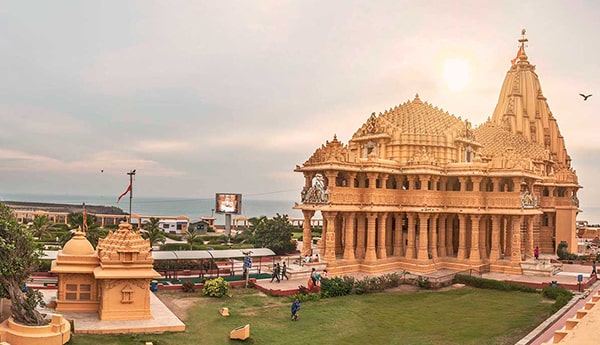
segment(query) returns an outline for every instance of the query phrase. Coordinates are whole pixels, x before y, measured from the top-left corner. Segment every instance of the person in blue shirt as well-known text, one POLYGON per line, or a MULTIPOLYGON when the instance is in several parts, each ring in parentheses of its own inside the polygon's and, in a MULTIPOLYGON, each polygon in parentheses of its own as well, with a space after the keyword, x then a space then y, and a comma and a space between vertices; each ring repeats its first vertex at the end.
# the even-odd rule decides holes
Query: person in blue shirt
POLYGON ((292 304, 291 309, 291 317, 292 321, 296 321, 298 317, 298 315, 297 313, 300 309, 300 302, 298 298, 296 298, 292 304))

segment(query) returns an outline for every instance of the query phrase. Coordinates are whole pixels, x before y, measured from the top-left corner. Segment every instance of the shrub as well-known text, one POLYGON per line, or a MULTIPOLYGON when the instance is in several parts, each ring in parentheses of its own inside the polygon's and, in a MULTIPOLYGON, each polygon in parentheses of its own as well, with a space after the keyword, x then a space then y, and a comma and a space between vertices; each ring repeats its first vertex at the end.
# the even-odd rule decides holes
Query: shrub
POLYGON ((556 254, 558 255, 559 259, 563 260, 567 260, 569 255, 568 251, 567 250, 568 246, 567 242, 563 241, 561 241, 558 246, 556 254))
POLYGON ((542 296, 548 298, 556 300, 551 309, 551 313, 555 313, 559 310, 569 302, 573 296, 572 292, 560 286, 548 286, 542 289, 542 296))
POLYGON ((337 277, 331 279, 327 278, 321 279, 321 296, 324 298, 340 296, 348 295, 352 290, 352 285, 342 279, 337 277))
POLYGON ((542 289, 542 296, 552 299, 556 300, 560 295, 566 295, 570 298, 571 298, 573 294, 568 290, 560 286, 548 286, 542 289))
POLYGON ((205 281, 204 285, 202 290, 203 294, 212 297, 216 297, 220 298, 227 294, 229 289, 229 283, 221 277, 216 278, 205 281))
POLYGON ((369 282, 367 277, 364 278, 360 280, 356 280, 354 284, 354 289, 355 293, 359 295, 362 294, 367 293, 369 290, 369 282))
POLYGON ((558 296, 557 297, 554 304, 553 304, 551 309, 551 313, 554 313, 561 309, 564 306, 570 301, 571 297, 567 296, 569 295, 562 294, 558 296))
POLYGON ((416 282, 418 287, 420 288, 427 289, 431 288, 431 283, 428 277, 419 277, 416 282))
POLYGON ((182 288, 183 292, 195 292, 195 286, 193 282, 189 280, 187 280, 182 284, 182 288))
POLYGON ((514 283, 509 283, 490 279, 480 278, 472 276, 456 274, 453 281, 455 283, 460 283, 474 287, 479 288, 500 290, 503 291, 518 291, 530 293, 537 292, 536 289, 528 286, 514 283))
POLYGON ((296 299, 297 298, 300 302, 311 301, 316 301, 320 300, 321 296, 320 294, 316 293, 309 293, 305 294, 299 293, 298 294, 292 295, 291 298, 292 301, 296 299))

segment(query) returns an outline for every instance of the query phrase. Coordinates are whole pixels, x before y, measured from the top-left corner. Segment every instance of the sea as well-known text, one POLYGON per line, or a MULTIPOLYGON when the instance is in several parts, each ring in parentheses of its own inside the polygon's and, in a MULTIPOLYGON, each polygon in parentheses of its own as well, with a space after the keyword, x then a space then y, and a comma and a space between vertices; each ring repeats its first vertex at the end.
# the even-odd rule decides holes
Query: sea
MULTIPOLYGON (((225 215, 214 213, 215 203, 215 198, 177 198, 155 197, 133 197, 132 202, 132 213, 151 216, 187 216, 192 221, 198 220, 202 217, 214 216, 216 224, 225 224, 225 215)), ((81 204, 92 205, 115 206, 121 208, 124 212, 129 212, 129 199, 126 195, 118 204, 116 198, 94 195, 55 195, 33 194, 18 194, 0 193, 0 201, 19 201, 53 203, 83 205, 81 204)), ((242 198, 242 206, 240 216, 249 218, 262 216, 273 217, 277 214, 286 215, 290 218, 303 218, 302 211, 292 209, 296 201, 290 200, 255 200, 242 198)), ((233 215, 234 218, 239 215, 233 215)))
MULTIPOLYGON (((215 203, 215 198, 177 198, 155 197, 134 197, 132 204, 132 213, 155 216, 176 216, 183 215, 189 217, 192 222, 206 216, 214 216, 216 224, 225 224, 224 215, 214 213, 215 203)), ((72 204, 80 205, 84 203, 91 205, 115 206, 129 212, 129 200, 126 195, 118 204, 115 198, 109 198, 105 196, 89 195, 55 195, 33 194, 14 194, 0 193, 0 201, 18 201, 72 204)), ((242 198, 242 209, 240 215, 248 218, 264 216, 272 217, 277 214, 286 215, 290 218, 303 218, 302 211, 292 209, 296 201, 292 200, 255 200, 242 198)), ((578 214, 577 220, 587 220, 590 225, 600 225, 600 207, 579 207, 583 212, 578 214)), ((320 214, 314 216, 319 219, 320 214)))

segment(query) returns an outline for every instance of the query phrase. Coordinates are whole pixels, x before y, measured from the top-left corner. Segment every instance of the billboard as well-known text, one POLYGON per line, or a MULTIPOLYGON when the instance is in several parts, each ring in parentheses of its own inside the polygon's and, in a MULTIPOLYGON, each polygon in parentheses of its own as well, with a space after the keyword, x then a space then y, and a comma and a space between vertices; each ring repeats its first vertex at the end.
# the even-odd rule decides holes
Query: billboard
POLYGON ((240 214, 242 205, 242 194, 226 193, 216 193, 215 204, 215 209, 216 213, 227 214, 227 213, 232 214, 240 214))

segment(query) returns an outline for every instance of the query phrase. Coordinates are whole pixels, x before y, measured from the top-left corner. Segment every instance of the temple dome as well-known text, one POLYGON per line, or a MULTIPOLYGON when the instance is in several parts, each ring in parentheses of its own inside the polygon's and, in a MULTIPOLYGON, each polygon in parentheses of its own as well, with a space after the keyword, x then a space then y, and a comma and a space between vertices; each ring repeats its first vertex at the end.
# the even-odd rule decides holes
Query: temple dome
POLYGON ((86 238, 84 233, 79 229, 76 233, 65 245, 62 250, 62 254, 71 255, 90 255, 95 254, 95 250, 90 242, 86 238))

